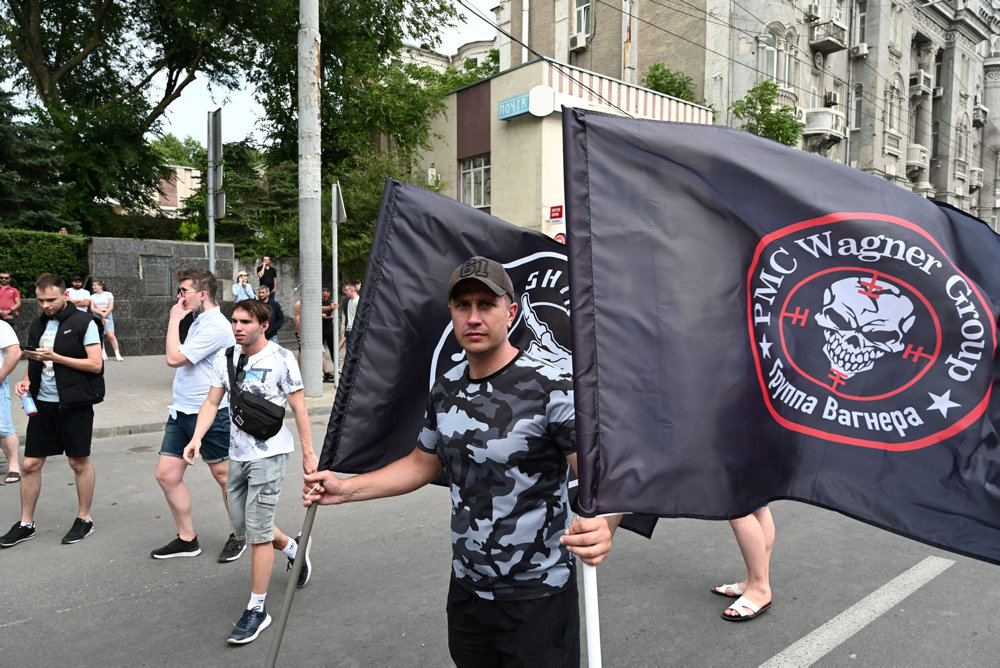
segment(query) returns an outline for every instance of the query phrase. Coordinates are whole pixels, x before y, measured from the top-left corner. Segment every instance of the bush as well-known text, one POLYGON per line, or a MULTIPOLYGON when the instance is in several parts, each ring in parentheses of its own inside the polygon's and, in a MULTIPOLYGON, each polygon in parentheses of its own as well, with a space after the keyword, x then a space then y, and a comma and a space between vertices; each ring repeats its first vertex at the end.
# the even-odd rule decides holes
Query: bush
POLYGON ((86 236, 16 229, 0 229, 0 270, 8 271, 11 275, 11 285, 19 289, 23 297, 34 297, 33 286, 37 276, 48 271, 67 280, 74 274, 86 275, 88 271, 88 242, 86 236))

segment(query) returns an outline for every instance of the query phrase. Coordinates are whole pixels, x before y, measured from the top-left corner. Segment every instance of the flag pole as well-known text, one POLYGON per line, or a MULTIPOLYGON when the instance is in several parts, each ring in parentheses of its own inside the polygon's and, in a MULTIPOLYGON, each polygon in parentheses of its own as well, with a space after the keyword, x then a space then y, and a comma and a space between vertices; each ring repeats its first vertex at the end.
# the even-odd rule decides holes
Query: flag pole
POLYGON ((293 564, 292 571, 289 578, 282 607, 277 619, 275 631, 269 651, 266 664, 267 668, 274 668, 285 628, 296 589, 299 575, 302 569, 303 563, 308 547, 318 504, 312 504, 306 511, 305 519, 301 530, 300 547, 293 564))
POLYGON ((602 664, 597 581, 597 567, 582 562, 584 591, 585 613, 587 633, 588 664, 589 668, 601 668, 602 664))

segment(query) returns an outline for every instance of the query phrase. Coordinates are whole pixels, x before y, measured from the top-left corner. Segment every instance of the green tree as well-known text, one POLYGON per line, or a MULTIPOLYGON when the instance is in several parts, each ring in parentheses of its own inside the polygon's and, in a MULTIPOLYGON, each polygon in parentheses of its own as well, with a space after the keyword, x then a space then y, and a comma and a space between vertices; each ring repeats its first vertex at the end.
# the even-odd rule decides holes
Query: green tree
POLYGON ((168 133, 160 139, 151 140, 150 145, 165 165, 171 165, 204 168, 206 163, 206 149, 195 139, 189 135, 182 141, 172 134, 168 133))
POLYGON ((748 90, 745 97, 733 103, 730 108, 735 119, 740 121, 742 129, 756 135, 770 139, 789 146, 795 146, 801 137, 804 124, 796 116, 794 108, 787 106, 776 107, 778 89, 777 84, 771 80, 763 80, 748 90))
POLYGON ((696 102, 694 80, 689 76, 666 67, 661 63, 654 63, 648 69, 643 79, 643 86, 657 92, 692 102, 696 102))
POLYGON ((68 184, 61 182, 57 176, 61 171, 54 139, 48 130, 26 122, 22 117, 23 112, 13 103, 13 94, 0 90, 0 226, 54 232, 64 225, 76 232, 79 227, 61 214, 68 184))
MULTIPOLYGON (((53 2, 0 0, 0 71, 17 92, 33 97, 35 124, 52 130, 62 166, 61 182, 73 184, 65 205, 66 214, 99 228, 107 224, 108 202, 135 210, 149 205, 158 185, 163 157, 151 148, 145 137, 157 132, 164 112, 197 77, 222 90, 233 90, 248 80, 255 85, 266 114, 264 125, 275 144, 272 162, 294 159, 296 142, 298 0, 92 0, 53 2)), ((392 57, 407 39, 434 43, 437 31, 457 15, 450 0, 321 0, 324 162, 331 165, 350 155, 362 142, 358 133, 380 132, 401 145, 409 145, 425 131, 418 122, 414 133, 408 129, 414 119, 408 108, 379 94, 392 57), (366 121, 351 117, 361 108, 373 116, 366 121)))

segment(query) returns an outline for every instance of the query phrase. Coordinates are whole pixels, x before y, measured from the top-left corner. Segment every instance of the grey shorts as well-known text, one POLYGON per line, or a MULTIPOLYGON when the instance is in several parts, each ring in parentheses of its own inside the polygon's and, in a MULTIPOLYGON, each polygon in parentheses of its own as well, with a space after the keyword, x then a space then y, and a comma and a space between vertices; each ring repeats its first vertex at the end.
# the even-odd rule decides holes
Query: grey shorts
POLYGON ((236 538, 245 539, 251 544, 262 544, 270 542, 274 539, 274 517, 290 455, 286 453, 253 461, 236 461, 230 460, 228 468, 228 483, 227 494, 230 517, 236 538))

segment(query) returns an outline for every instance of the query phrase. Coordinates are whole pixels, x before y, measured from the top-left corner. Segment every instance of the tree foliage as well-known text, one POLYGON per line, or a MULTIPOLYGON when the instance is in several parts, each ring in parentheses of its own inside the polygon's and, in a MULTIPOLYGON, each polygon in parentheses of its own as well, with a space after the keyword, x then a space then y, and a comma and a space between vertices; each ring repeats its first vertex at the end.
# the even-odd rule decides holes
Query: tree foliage
MULTIPOLYGON (((56 2, 0 0, 0 71, 17 92, 30 98, 35 124, 50 131, 60 164, 60 182, 69 185, 62 212, 84 223, 84 232, 107 224, 111 206, 140 211, 152 204, 165 161, 175 162, 153 148, 144 137, 157 132, 165 109, 198 77, 224 92, 252 82, 266 113, 265 126, 273 146, 270 165, 295 158, 297 142, 296 120, 298 0, 71 0, 56 2)), ((385 136, 392 146, 410 148, 426 141, 427 131, 415 110, 427 107, 426 90, 417 82, 401 79, 399 70, 389 64, 405 38, 434 44, 440 25, 451 22, 457 14, 450 0, 321 0, 324 164, 333 165, 365 149, 375 135, 385 136), (403 97, 391 97, 388 92, 402 90, 403 97)))
POLYGON ((204 168, 206 164, 207 152, 200 142, 189 135, 182 141, 169 132, 161 138, 152 140, 150 145, 164 165, 169 165, 204 168))
POLYGON ((648 69, 643 79, 643 86, 657 92, 696 103, 694 79, 680 72, 672 70, 661 63, 653 63, 648 69))
POLYGON ((773 80, 763 80, 749 89, 745 97, 733 103, 730 108, 734 116, 741 124, 742 129, 756 135, 770 139, 789 146, 795 146, 801 137, 804 125, 796 115, 794 108, 787 106, 775 107, 779 88, 773 80))
POLYGON ((24 228, 54 232, 64 225, 76 232, 78 226, 61 215, 68 184, 61 183, 57 177, 61 170, 54 138, 49 130, 24 121, 21 117, 23 112, 13 103, 13 94, 0 90, 0 227, 24 228))

